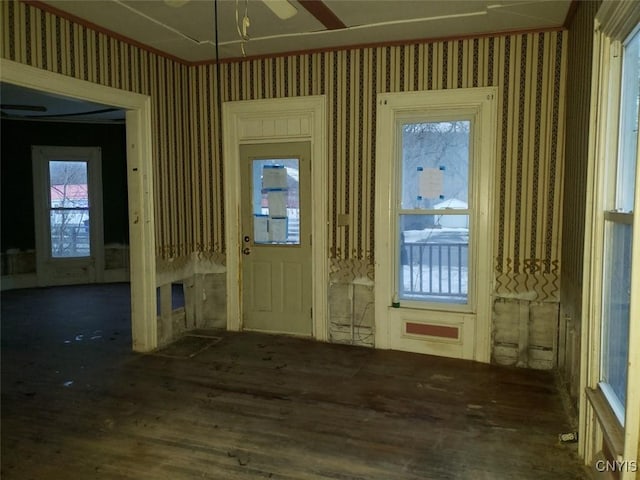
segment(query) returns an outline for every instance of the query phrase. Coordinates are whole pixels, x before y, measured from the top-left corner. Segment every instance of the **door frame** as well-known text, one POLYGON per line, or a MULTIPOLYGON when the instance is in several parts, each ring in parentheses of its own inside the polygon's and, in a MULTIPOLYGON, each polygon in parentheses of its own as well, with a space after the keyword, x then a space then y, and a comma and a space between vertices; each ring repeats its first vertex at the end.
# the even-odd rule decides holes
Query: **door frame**
POLYGON ((225 231, 227 270, 227 330, 242 331, 241 220, 240 144, 278 143, 307 141, 311 143, 311 203, 323 208, 312 208, 312 260, 312 301, 313 315, 312 337, 320 341, 328 341, 327 305, 328 283, 327 227, 328 187, 326 133, 326 97, 322 95, 290 98, 224 102, 223 107, 223 143, 224 151, 223 166, 225 174, 225 231))
POLYGON ((153 186, 153 171, 151 130, 151 98, 148 96, 101 85, 78 79, 4 59, 0 59, 0 79, 5 82, 45 92, 126 109, 127 163, 127 172, 129 224, 132 347, 134 351, 144 352, 154 350, 158 343, 157 332, 155 246, 153 186))
POLYGON ((54 270, 64 272, 64 263, 80 265, 89 263, 93 264, 90 283, 102 283, 104 275, 104 244, 102 192, 102 176, 101 147, 91 146, 64 146, 32 145, 32 163, 34 198, 37 270, 38 286, 45 286, 74 283, 87 283, 87 275, 78 276, 71 274, 60 279, 53 274, 54 270), (68 160, 87 159, 88 189, 89 193, 90 243, 90 256, 77 258, 52 258, 51 251, 51 230, 49 217, 50 205, 49 193, 50 189, 49 164, 52 154, 61 160, 68 160))
POLYGON ((378 105, 376 181, 375 228, 375 288, 376 348, 397 348, 402 344, 422 353, 469 359, 489 364, 491 357, 492 296, 494 283, 493 262, 493 235, 494 195, 482 195, 483 192, 493 192, 496 151, 496 128, 498 89, 494 87, 473 88, 377 94, 378 105), (392 307, 393 288, 395 275, 396 241, 393 237, 396 231, 395 218, 398 141, 396 131, 396 121, 406 115, 417 115, 430 110, 445 115, 458 112, 468 115, 473 110, 479 131, 474 136, 472 150, 480 165, 472 165, 470 179, 477 175, 477 184, 487 189, 480 192, 478 188, 472 187, 474 215, 475 243, 468 246, 478 252, 471 257, 475 259, 475 310, 467 312, 456 312, 452 309, 445 310, 399 307, 392 307), (408 334, 408 324, 416 324, 427 333, 416 335, 408 334), (454 338, 437 333, 443 329, 448 332, 455 332, 454 338))

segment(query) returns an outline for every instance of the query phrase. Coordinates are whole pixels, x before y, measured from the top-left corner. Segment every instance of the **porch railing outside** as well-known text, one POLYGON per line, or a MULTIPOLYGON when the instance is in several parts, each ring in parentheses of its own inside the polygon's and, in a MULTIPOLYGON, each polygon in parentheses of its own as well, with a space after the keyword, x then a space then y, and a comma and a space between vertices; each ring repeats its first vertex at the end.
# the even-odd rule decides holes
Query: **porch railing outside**
POLYGON ((400 298, 408 300, 420 300, 459 303, 465 303, 468 295, 468 242, 460 242, 436 243, 430 242, 401 242, 401 274, 400 283, 401 287, 400 298))

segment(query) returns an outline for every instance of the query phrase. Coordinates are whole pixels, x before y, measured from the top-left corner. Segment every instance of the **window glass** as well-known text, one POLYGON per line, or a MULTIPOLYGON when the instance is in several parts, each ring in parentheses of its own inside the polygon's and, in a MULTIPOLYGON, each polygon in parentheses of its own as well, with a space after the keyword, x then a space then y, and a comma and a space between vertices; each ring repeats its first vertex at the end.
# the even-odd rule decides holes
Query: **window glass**
POLYGON ((402 126, 402 164, 401 209, 417 209, 468 208, 469 145, 470 121, 447 121, 445 122, 431 122, 407 123, 402 126))
POLYGON ((621 101, 620 130, 618 176, 618 180, 615 209, 624 212, 631 212, 633 209, 635 185, 635 174, 637 151, 640 92, 640 31, 636 33, 626 45, 624 50, 621 101))
POLYGON ((612 392, 621 406, 625 406, 627 379, 627 369, 629 338, 630 303, 631 283, 631 273, 632 229, 631 225, 612 222, 607 222, 607 243, 605 247, 607 254, 605 261, 605 274, 603 302, 603 311, 602 354, 603 361, 602 365, 601 380, 609 385, 612 392))
POLYGON ((49 161, 49 184, 51 252, 52 257, 83 257, 90 256, 89 215, 89 194, 87 178, 87 161, 49 161))
POLYGON ((299 183, 299 159, 292 159, 261 159, 252 161, 252 207, 255 244, 277 244, 300 245, 300 206, 299 183))
POLYGON ((468 303, 469 281, 469 170, 471 122, 467 120, 408 123, 401 125, 402 141, 402 173, 398 217, 398 227, 399 241, 397 281, 399 298, 404 300, 464 304, 468 303), (416 214, 416 210, 422 210, 425 214, 416 214))

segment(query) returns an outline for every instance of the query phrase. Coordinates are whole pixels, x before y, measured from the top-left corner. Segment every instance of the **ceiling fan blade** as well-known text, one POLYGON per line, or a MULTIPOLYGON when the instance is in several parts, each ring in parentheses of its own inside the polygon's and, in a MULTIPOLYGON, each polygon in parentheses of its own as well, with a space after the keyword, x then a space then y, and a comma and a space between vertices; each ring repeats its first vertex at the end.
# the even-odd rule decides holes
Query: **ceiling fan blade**
POLYGON ((43 106, 24 105, 12 104, 0 104, 0 109, 7 110, 18 110, 25 111, 42 112, 46 112, 47 108, 43 106))
POLYGON ((297 14, 297 9, 287 0, 263 0, 263 3, 277 16, 281 19, 284 20, 291 18, 297 14))

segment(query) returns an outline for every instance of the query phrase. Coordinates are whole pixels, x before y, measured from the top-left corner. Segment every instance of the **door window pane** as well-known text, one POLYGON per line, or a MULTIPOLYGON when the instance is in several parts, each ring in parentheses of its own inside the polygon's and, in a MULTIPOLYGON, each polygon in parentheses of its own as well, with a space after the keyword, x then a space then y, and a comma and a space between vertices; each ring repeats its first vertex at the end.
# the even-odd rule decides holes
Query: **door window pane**
POLYGON ((87 161, 49 161, 49 180, 50 224, 51 256, 55 258, 62 257, 85 257, 90 256, 89 218, 89 196, 87 176, 87 161))
POLYGON ((292 159, 261 159, 252 161, 252 203, 254 244, 275 244, 300 245, 300 206, 299 183, 299 159, 292 159))
POLYGON ((399 298, 406 300, 419 300, 432 302, 467 303, 469 270, 468 246, 469 242, 468 215, 400 215, 400 239, 399 298))
POLYGON ((425 122, 404 124, 402 128, 402 166, 401 209, 468 208, 469 145, 470 121, 425 122))
POLYGON ((467 120, 409 123, 402 125, 402 173, 398 217, 398 297, 403 300, 464 304, 468 303, 469 285, 469 170, 471 122, 467 120), (422 210, 424 214, 416 214, 416 210, 422 210))

